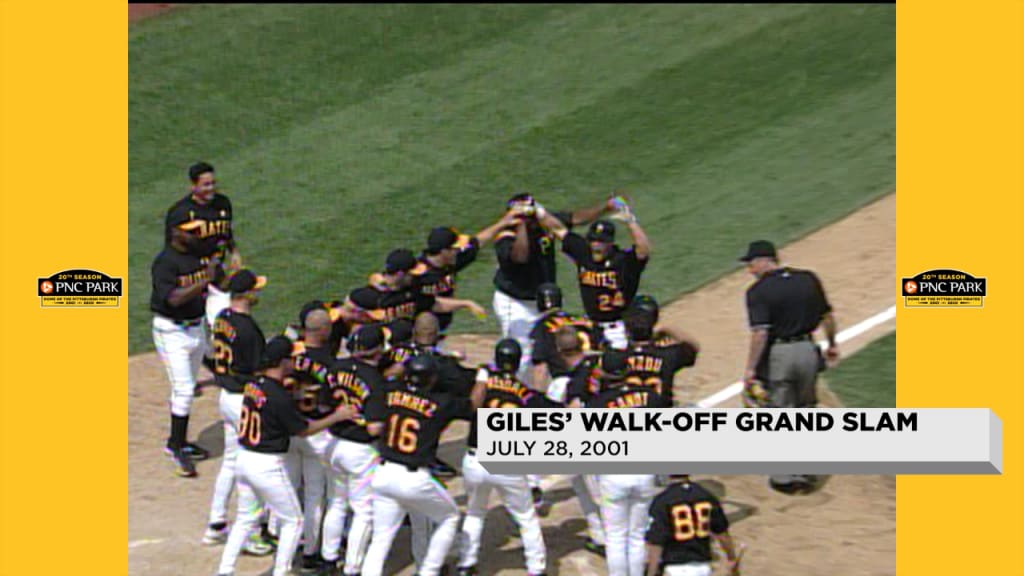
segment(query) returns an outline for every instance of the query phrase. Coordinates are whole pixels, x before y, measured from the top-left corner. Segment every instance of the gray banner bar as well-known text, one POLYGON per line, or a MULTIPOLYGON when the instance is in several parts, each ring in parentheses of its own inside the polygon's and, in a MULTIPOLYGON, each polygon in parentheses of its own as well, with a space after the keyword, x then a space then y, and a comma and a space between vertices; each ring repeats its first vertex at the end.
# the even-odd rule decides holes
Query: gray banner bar
POLYGON ((989 409, 645 409, 576 409, 542 410, 482 409, 478 413, 478 459, 490 472, 504 474, 782 474, 1000 474, 1002 470, 1002 425, 998 417, 989 409))

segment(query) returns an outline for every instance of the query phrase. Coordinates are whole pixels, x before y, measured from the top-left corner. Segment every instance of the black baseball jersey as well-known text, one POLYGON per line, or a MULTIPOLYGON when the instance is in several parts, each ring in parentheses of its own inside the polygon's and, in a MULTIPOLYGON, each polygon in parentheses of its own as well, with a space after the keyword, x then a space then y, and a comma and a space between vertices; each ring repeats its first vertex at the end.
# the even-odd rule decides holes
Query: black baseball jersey
POLYGON ((185 288, 209 279, 206 268, 196 256, 179 252, 168 245, 155 259, 151 267, 152 281, 152 290, 150 308, 155 313, 177 321, 192 321, 202 318, 205 313, 205 291, 176 307, 168 303, 168 297, 175 288, 185 288))
POLYGON ((601 356, 596 355, 585 357, 573 368, 569 372, 565 399, 566 405, 577 399, 585 406, 600 392, 600 376, 599 369, 601 356))
MULTIPOLYGON (((511 297, 519 300, 532 301, 536 299, 537 288, 543 283, 556 283, 555 246, 555 237, 536 224, 532 223, 527 226, 529 247, 529 254, 526 263, 513 263, 511 256, 516 234, 515 229, 509 229, 499 233, 494 244, 498 261, 498 266, 494 278, 494 283, 497 289, 511 297)), ((566 213, 555 213, 556 217, 568 226, 571 221, 571 215, 566 213)))
POLYGON ((355 358, 349 357, 337 361, 328 387, 322 390, 321 404, 333 411, 338 405, 345 404, 355 407, 360 414, 352 419, 332 425, 329 429, 333 436, 356 442, 369 443, 374 439, 367 430, 367 410, 373 396, 382 393, 385 387, 385 381, 377 367, 355 358))
POLYGON ((214 367, 215 383, 231 393, 241 393, 246 381, 254 375, 262 358, 266 342, 265 336, 253 318, 247 314, 226 308, 217 315, 213 329, 214 367))
POLYGON ((570 256, 577 265, 577 274, 583 306, 588 317, 599 322, 607 322, 620 320, 625 309, 636 295, 639 285, 641 275, 648 260, 639 258, 634 247, 623 250, 613 245, 607 257, 600 263, 594 261, 589 242, 585 238, 573 232, 569 232, 564 238, 562 244, 563 252, 570 256))
MULTIPOLYGON (((416 278, 416 284, 422 294, 433 297, 454 297, 457 273, 465 268, 475 261, 479 253, 480 245, 478 238, 460 235, 454 247, 458 250, 454 266, 448 267, 436 267, 430 263, 425 254, 420 256, 419 265, 412 271, 416 278)), ((451 323, 453 318, 453 313, 443 313, 437 315, 441 332, 445 331, 451 323)))
POLYGON ((434 389, 439 392, 449 393, 457 396, 468 397, 473 387, 475 373, 474 369, 463 366, 458 358, 435 347, 423 347, 411 342, 394 346, 385 353, 381 363, 381 371, 385 370, 395 364, 403 364, 412 357, 421 354, 431 354, 438 363, 438 379, 434 389))
MULTIPOLYGON (((483 407, 488 408, 557 408, 563 405, 547 398, 542 394, 528 387, 517 379, 515 374, 499 370, 493 366, 483 366, 477 371, 476 380, 485 382, 486 391, 483 407)), ((477 448, 477 419, 473 417, 467 443, 468 447, 477 448)))
POLYGON ((746 292, 746 300, 749 323, 752 328, 767 327, 770 340, 782 338, 792 338, 811 334, 820 323, 824 315, 832 310, 818 277, 811 271, 782 267, 768 273, 754 283, 746 292))
POLYGON ((350 301, 368 313, 374 321, 386 324, 400 318, 413 319, 420 312, 431 310, 435 303, 435 297, 423 294, 415 285, 399 290, 394 290, 384 285, 382 278, 378 275, 372 275, 368 285, 354 290, 349 296, 350 301))
POLYGON ((166 240, 169 244, 172 217, 179 214, 188 214, 188 220, 204 220, 204 225, 197 230, 200 241, 196 249, 195 255, 204 259, 215 256, 223 260, 225 249, 233 244, 232 221, 232 206, 228 197, 219 193, 215 193, 209 204, 202 205, 195 201, 191 192, 168 209, 165 220, 166 240))
POLYGON ((530 335, 533 345, 531 357, 533 364, 548 364, 548 368, 552 378, 568 373, 569 367, 564 364, 555 346, 555 335, 563 326, 572 326, 577 328, 583 351, 595 351, 601 348, 603 344, 601 331, 593 321, 584 317, 572 315, 562 310, 554 309, 546 312, 536 321, 530 335))
POLYGON ((625 356, 626 363, 629 368, 626 383, 632 386, 649 388, 663 396, 671 403, 674 395, 674 378, 676 373, 684 368, 694 366, 697 356, 697 351, 690 343, 682 343, 666 338, 661 338, 655 341, 639 344, 631 342, 625 351, 612 350, 607 353, 625 356))
POLYGON ((382 394, 372 396, 366 410, 366 420, 383 422, 385 427, 380 440, 380 454, 383 460, 418 468, 427 466, 434 462, 441 432, 455 419, 471 420, 475 414, 470 399, 439 392, 417 390, 401 382, 387 381, 382 394))
POLYGON ((300 434, 308 428, 308 422, 299 412, 290 393, 285 389, 284 384, 263 374, 249 380, 245 385, 243 395, 243 404, 238 429, 239 443, 248 450, 264 453, 283 454, 288 451, 291 436, 300 434))
POLYGON ((290 388, 299 411, 306 417, 312 419, 318 419, 329 415, 334 407, 328 407, 320 402, 325 389, 329 387, 334 374, 335 362, 335 357, 329 345, 320 347, 311 347, 301 340, 296 342, 293 353, 294 371, 290 377, 291 385, 286 387, 290 388))
POLYGON ((667 487, 653 499, 649 511, 650 522, 646 536, 647 543, 663 547, 661 561, 663 566, 691 563, 708 563, 712 561, 711 550, 711 535, 724 533, 729 529, 729 522, 718 499, 698 483, 675 482, 667 487))
POLYGON ((671 407, 671 403, 662 396, 647 388, 640 388, 627 385, 621 385, 604 389, 586 403, 586 407, 591 408, 660 408, 671 407))

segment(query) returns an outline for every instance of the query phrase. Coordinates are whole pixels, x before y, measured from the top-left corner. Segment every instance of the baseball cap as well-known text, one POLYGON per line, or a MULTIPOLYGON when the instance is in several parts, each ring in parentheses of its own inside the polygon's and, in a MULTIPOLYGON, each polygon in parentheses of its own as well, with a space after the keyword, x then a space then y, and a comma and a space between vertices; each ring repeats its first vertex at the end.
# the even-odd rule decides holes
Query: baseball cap
POLYGON ((400 318, 391 322, 388 327, 389 333, 388 343, 393 346, 399 344, 407 343, 412 340, 413 332, 413 322, 407 318, 400 318))
POLYGON ((232 294, 239 294, 262 288, 267 284, 267 276, 258 276, 248 269, 242 269, 231 276, 228 287, 228 291, 232 294))
POLYGON ((385 270, 387 273, 392 274, 399 272, 406 272, 414 268, 417 262, 416 258, 412 252, 406 249, 395 249, 387 256, 385 270))
POLYGON ((535 201, 531 194, 527 193, 518 193, 509 199, 507 203, 507 207, 511 208, 517 205, 525 205, 530 206, 535 205, 535 201))
POLYGON ((200 219, 193 219, 188 211, 180 210, 171 214, 169 224, 171 227, 175 227, 185 231, 191 231, 199 228, 205 224, 205 221, 200 219))
POLYGON ((428 237, 427 244, 427 252, 431 254, 436 254, 445 249, 450 248, 455 245, 458 239, 458 234, 452 227, 437 227, 432 229, 428 237))
POLYGON ((293 343, 287 336, 279 335, 272 338, 267 344, 264 350, 261 366, 264 369, 277 366, 281 361, 291 356, 293 349, 293 343))
POLYGON ((363 352, 377 348, 381 346, 383 342, 383 334, 381 328, 376 325, 365 325, 361 327, 349 338, 348 345, 350 352, 363 352))
POLYGON ((305 328, 306 326, 305 322, 310 313, 318 309, 327 310, 326 304, 320 300, 313 300, 303 305, 299 313, 299 321, 300 327, 305 328))
POLYGON ((600 376, 603 382, 615 382, 622 381, 626 377, 628 370, 628 365, 626 361, 626 355, 620 352, 608 351, 602 355, 600 367, 600 376))
POLYGON ((748 262, 756 258, 765 257, 776 258, 777 256, 776 250, 774 246, 770 241, 764 240, 758 240, 750 243, 746 254, 738 259, 741 261, 748 262))
POLYGON ((614 241, 615 233, 615 225, 611 222, 607 220, 599 220, 590 225, 587 235, 587 241, 593 241, 610 243, 614 241))

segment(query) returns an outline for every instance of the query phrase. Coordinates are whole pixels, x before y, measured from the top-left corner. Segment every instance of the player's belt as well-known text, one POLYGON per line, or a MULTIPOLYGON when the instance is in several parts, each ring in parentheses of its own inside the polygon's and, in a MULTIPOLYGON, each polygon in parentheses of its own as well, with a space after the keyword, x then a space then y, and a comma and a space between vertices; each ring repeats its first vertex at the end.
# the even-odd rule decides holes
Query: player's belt
POLYGON ((167 320, 173 323, 178 326, 186 328, 198 326, 202 323, 204 318, 201 316, 197 318, 189 320, 181 320, 172 318, 158 314, 158 316, 167 320))
POLYGON ((409 464, 406 464, 394 461, 386 460, 382 460, 380 465, 386 465, 388 464, 402 466, 409 470, 411 472, 416 472, 425 467, 414 466, 409 464))
POLYGON ((782 338, 775 338, 772 343, 791 343, 807 341, 811 340, 811 334, 802 334, 804 335, 782 338))

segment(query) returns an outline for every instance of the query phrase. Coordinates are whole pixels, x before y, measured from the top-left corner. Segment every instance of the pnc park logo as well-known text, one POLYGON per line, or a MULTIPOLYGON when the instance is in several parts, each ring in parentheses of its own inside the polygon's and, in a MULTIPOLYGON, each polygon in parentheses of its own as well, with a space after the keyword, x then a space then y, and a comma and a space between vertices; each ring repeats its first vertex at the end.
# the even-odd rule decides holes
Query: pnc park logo
POLYGON ((123 294, 123 280, 94 270, 84 269, 73 269, 56 273, 44 278, 38 278, 37 286, 42 308, 118 308, 120 298, 123 294))
POLYGON ((974 276, 963 271, 948 269, 937 269, 923 272, 909 278, 902 278, 901 287, 906 307, 939 308, 981 308, 987 292, 986 278, 974 276))

